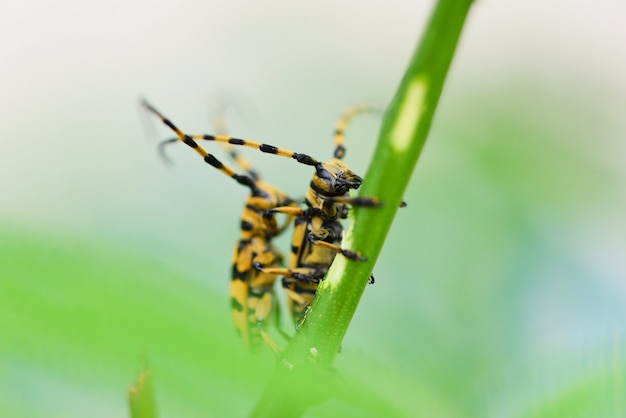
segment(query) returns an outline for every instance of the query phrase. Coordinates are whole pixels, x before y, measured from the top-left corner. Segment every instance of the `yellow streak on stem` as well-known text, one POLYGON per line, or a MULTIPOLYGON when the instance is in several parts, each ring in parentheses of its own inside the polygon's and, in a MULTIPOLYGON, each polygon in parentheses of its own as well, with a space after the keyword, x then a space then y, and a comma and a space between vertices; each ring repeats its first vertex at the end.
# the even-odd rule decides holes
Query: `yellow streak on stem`
POLYGON ((415 79, 409 84, 406 94, 400 107, 401 111, 398 115, 397 121, 391 132, 391 142, 392 146, 397 153, 403 152, 409 145, 413 136, 424 107, 424 99, 427 89, 427 80, 422 76, 415 79))

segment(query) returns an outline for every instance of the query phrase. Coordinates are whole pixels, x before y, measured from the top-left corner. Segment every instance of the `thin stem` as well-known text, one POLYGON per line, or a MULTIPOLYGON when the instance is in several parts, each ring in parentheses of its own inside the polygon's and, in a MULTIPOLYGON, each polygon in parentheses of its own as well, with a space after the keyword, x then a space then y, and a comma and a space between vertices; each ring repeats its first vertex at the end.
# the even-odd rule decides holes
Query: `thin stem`
POLYGON ((411 60, 394 98, 385 114, 376 150, 359 195, 378 197, 385 206, 379 209, 355 208, 351 225, 341 246, 364 253, 368 258, 368 262, 354 262, 337 255, 325 279, 320 285, 315 299, 306 313, 306 319, 284 352, 274 376, 252 415, 258 417, 281 416, 300 416, 313 400, 320 401, 336 393, 341 380, 333 377, 329 369, 339 349, 390 227, 427 136, 449 67, 457 45, 472 0, 438 0, 422 38, 411 60))

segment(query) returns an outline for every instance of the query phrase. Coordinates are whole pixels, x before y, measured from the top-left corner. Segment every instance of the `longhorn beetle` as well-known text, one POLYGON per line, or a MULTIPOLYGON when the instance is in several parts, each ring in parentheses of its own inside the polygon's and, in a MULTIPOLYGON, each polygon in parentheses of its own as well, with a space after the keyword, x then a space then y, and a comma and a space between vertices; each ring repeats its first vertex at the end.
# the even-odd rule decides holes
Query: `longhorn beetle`
MULTIPOLYGON (((344 229, 339 220, 347 218, 349 206, 376 207, 380 205, 377 198, 369 197, 348 197, 349 190, 360 188, 363 179, 351 171, 342 161, 345 151, 343 144, 344 130, 349 120, 356 115, 372 108, 363 106, 348 110, 337 123, 334 136, 335 146, 334 157, 328 162, 320 161, 306 154, 298 153, 270 145, 223 135, 187 135, 178 130, 171 122, 161 116, 163 122, 176 132, 179 139, 194 149, 210 164, 215 165, 209 156, 195 141, 204 140, 254 148, 263 152, 293 159, 302 164, 311 166, 315 169, 304 202, 306 208, 296 207, 290 204, 267 209, 264 216, 269 220, 276 212, 295 217, 290 256, 287 268, 283 268, 256 260, 252 262, 254 268, 267 275, 283 275, 282 283, 288 298, 288 305, 296 325, 300 320, 305 309, 311 302, 320 283, 337 253, 353 261, 363 261, 367 260, 360 253, 345 249, 340 246, 344 229)), ((150 111, 157 112, 146 104, 150 111)))
MULTIPOLYGON (((168 119, 144 100, 142 105, 176 133, 177 137, 160 142, 160 149, 164 157, 163 146, 180 140, 193 149, 209 164, 249 189, 251 193, 247 199, 241 218, 241 231, 240 238, 233 251, 230 295, 233 321, 245 345, 253 351, 258 351, 262 338, 276 354, 280 350, 266 333, 266 320, 270 317, 272 310, 277 307, 273 291, 276 275, 254 268, 253 265, 263 265, 272 268, 279 268, 283 257, 277 249, 271 244, 271 240, 282 232, 290 221, 290 219, 281 227, 273 215, 264 215, 268 210, 278 207, 293 207, 297 204, 284 193, 267 183, 260 181, 245 159, 232 152, 231 156, 250 176, 237 174, 206 151, 191 137, 180 130, 168 119)), ((275 319, 279 321, 278 311, 275 319)))
MULTIPOLYGON (((269 217, 276 213, 283 213, 295 216, 290 257, 287 268, 278 268, 254 264, 264 272, 283 275, 282 284, 288 298, 288 307, 297 326, 304 320, 304 312, 313 299, 319 283, 323 279, 335 256, 339 254, 353 261, 367 261, 360 253, 341 248, 340 244, 343 236, 343 228, 339 220, 347 218, 349 206, 377 207, 381 205, 375 197, 358 197, 354 198, 347 196, 350 190, 359 188, 363 179, 351 171, 342 161, 345 154, 344 139, 344 132, 350 120, 358 114, 376 109, 366 105, 349 108, 335 124, 334 139, 335 146, 334 157, 328 162, 321 162, 305 154, 300 154, 263 144, 258 145, 242 139, 243 145, 257 148, 264 152, 292 158, 301 163, 315 168, 304 202, 306 208, 280 207, 267 210, 265 215, 269 217)), ((369 283, 373 283, 372 276, 369 283)))

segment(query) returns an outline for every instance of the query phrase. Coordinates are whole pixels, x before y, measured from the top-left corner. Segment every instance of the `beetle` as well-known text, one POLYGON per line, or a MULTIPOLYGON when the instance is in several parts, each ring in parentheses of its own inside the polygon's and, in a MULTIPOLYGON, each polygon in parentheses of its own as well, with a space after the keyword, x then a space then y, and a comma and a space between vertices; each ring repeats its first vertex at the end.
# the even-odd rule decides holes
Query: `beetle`
POLYGON ((374 109, 369 106, 360 106, 349 109, 336 123, 334 135, 335 148, 333 158, 327 162, 321 161, 306 154, 291 151, 271 145, 223 135, 187 135, 179 131, 168 121, 163 121, 178 134, 179 139, 198 151, 197 139, 257 149, 262 152, 293 159, 302 164, 314 167, 315 171, 311 179, 304 201, 304 208, 293 205, 278 205, 266 210, 264 216, 268 220, 278 213, 285 214, 294 218, 294 227, 291 245, 291 251, 287 267, 279 267, 255 260, 252 267, 268 275, 283 276, 282 283, 287 295, 289 309, 296 324, 300 322, 305 308, 309 306, 321 281, 337 254, 357 262, 367 260, 360 253, 345 249, 340 246, 343 234, 343 228, 340 221, 347 218, 350 207, 358 206, 375 208, 382 204, 375 197, 349 197, 349 191, 360 188, 363 179, 352 172, 342 160, 345 154, 344 139, 344 130, 349 120, 356 115, 374 109))
POLYGON ((231 150, 230 155, 249 175, 239 175, 199 145, 194 138, 184 133, 150 104, 144 100, 142 104, 147 110, 155 115, 176 134, 176 138, 161 141, 159 149, 164 157, 164 146, 180 140, 190 147, 210 165, 250 190, 250 194, 246 200, 240 223, 240 237, 233 250, 230 292, 232 318, 244 344, 254 352, 259 352, 262 340, 277 354, 279 349, 266 332, 267 322, 274 310, 277 324, 279 320, 278 306, 274 294, 275 274, 258 269, 253 266, 262 265, 271 268, 280 268, 283 258, 282 254, 272 245, 272 239, 281 234, 291 220, 290 215, 283 225, 279 225, 275 216, 269 215, 267 211, 277 207, 285 208, 296 207, 297 203, 287 195, 271 184, 261 181, 256 173, 244 159, 231 150))

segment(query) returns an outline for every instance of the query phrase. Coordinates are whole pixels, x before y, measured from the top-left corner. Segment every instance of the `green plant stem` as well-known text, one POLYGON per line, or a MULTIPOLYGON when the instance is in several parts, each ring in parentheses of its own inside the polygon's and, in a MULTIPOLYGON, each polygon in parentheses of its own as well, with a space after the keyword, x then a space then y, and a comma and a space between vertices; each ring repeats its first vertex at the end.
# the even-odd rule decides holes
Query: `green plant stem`
POLYGON ((333 378, 329 369, 339 349, 390 227, 429 131, 436 106, 472 0, 438 0, 427 26, 397 91, 384 116, 377 147, 360 192, 361 196, 377 196, 384 205, 381 209, 355 208, 351 225, 341 246, 362 252, 368 258, 368 262, 353 262, 337 255, 324 281, 320 284, 316 297, 307 312, 304 322, 285 350, 274 375, 252 415, 257 417, 300 416, 313 400, 322 401, 336 392, 340 379, 333 378))

